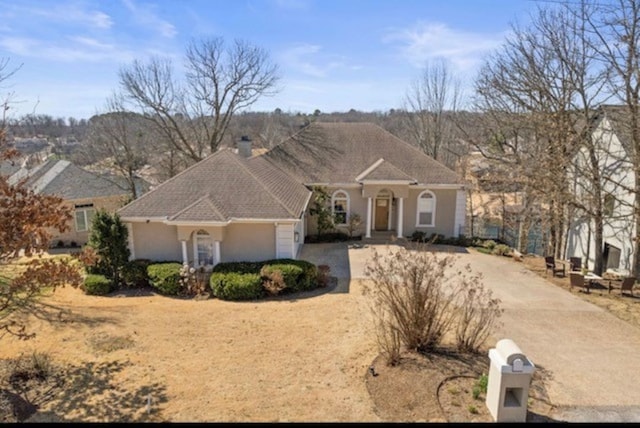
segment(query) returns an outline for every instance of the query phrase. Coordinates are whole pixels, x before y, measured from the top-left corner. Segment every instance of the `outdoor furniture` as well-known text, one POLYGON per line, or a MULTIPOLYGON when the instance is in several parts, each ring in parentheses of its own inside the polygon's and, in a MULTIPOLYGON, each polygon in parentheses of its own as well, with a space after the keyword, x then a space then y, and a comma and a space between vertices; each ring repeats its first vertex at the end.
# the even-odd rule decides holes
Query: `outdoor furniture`
POLYGON ((570 271, 581 271, 582 266, 581 263, 582 259, 579 257, 570 257, 569 262, 570 260, 570 271))
POLYGON ((637 279, 634 277, 627 277, 622 280, 620 287, 620 291, 622 295, 626 292, 625 291, 630 293, 632 297, 633 295, 633 288, 637 279))
MULTIPOLYGON (((589 293, 595 282, 598 282, 603 279, 602 277, 592 272, 589 272, 583 276, 585 284, 586 292, 589 293)), ((610 292, 610 287, 607 287, 609 290, 610 292)))
POLYGON ((571 272, 569 273, 570 279, 570 284, 571 286, 570 291, 571 289, 572 291, 573 287, 578 287, 584 289, 588 292, 588 283, 585 279, 585 275, 582 274, 578 272, 571 272))
POLYGON ((545 271, 546 275, 550 269, 551 271, 553 276, 556 276, 556 274, 562 273, 562 276, 566 276, 565 265, 561 263, 557 264, 555 258, 552 256, 546 256, 545 259, 546 269, 546 273, 545 271))

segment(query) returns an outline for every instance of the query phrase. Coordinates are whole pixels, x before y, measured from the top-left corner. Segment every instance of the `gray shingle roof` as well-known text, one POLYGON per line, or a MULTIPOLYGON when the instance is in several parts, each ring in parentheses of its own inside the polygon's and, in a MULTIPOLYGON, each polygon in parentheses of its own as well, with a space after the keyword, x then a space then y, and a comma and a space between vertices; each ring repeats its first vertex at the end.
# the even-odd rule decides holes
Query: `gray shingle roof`
POLYGON ((49 195, 56 195, 66 200, 70 200, 111 196, 118 195, 127 195, 128 191, 118 186, 112 181, 89 172, 65 160, 56 160, 50 159, 29 171, 29 176, 25 184, 38 193, 49 195))
POLYGON ((356 177, 357 181, 372 180, 378 180, 382 181, 387 180, 399 180, 403 181, 416 182, 416 180, 389 162, 382 159, 380 159, 366 171, 356 177))
POLYGON ((401 140, 377 125, 370 123, 313 123, 263 155, 269 162, 293 175, 305 184, 320 183, 342 183, 357 182, 355 178, 381 158, 388 164, 379 172, 373 171, 374 176, 382 177, 386 175, 394 180, 399 176, 416 179, 419 184, 463 184, 462 179, 452 170, 428 156, 415 147, 401 140))
POLYGON ((119 210, 119 214, 125 218, 142 217, 160 217, 175 221, 221 222, 236 219, 296 219, 300 217, 310 194, 307 188, 262 159, 257 158, 245 159, 233 153, 228 148, 215 153, 172 178, 159 185, 154 189, 119 210))

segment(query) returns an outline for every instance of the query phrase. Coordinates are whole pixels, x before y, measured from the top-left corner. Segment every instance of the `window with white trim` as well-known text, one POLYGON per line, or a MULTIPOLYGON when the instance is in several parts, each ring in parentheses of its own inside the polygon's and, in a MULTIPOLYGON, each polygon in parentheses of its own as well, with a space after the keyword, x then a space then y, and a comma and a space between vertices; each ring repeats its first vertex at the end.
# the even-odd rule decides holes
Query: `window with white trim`
POLYGON ((436 199, 435 195, 430 191, 426 190, 418 195, 417 201, 417 205, 416 226, 434 226, 435 215, 436 199))
POLYGON ((91 223, 93 219, 95 212, 93 204, 85 204, 83 205, 75 205, 75 226, 77 232, 82 232, 89 231, 91 227, 91 223))
POLYGON ((199 230, 196 234, 196 261, 198 266, 212 266, 214 263, 215 253, 214 242, 212 237, 207 232, 203 230, 199 230))
POLYGON ((336 225, 347 225, 347 218, 349 210, 349 197, 348 193, 342 190, 338 190, 332 194, 332 215, 336 225))

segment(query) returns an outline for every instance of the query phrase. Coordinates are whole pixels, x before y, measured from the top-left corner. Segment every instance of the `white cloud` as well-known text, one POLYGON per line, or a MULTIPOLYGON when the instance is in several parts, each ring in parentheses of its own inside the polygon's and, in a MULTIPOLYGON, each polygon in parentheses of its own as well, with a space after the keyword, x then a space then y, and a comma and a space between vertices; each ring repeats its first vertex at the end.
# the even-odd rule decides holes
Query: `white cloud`
POLYGON ((341 57, 334 55, 323 55, 321 46, 310 44, 298 44, 279 55, 282 62, 286 68, 316 78, 324 78, 328 76, 330 72, 337 70, 357 70, 362 67, 355 65, 350 65, 341 57))
POLYGON ((401 46, 401 53, 413 66, 422 67, 426 61, 438 58, 444 58, 448 60, 460 71, 469 71, 478 65, 483 55, 499 47, 504 38, 504 34, 485 34, 475 33, 453 29, 442 23, 431 23, 421 22, 410 28, 390 31, 384 39, 385 42, 399 42, 401 46))
MULTIPOLYGON (((105 29, 110 29, 113 25, 113 19, 107 14, 98 10, 89 10, 79 3, 66 3, 68 4, 49 2, 45 2, 46 7, 32 7, 19 4, 3 5, 4 10, 2 15, 7 16, 21 17, 20 19, 32 21, 39 18, 56 25, 63 23, 72 23, 82 25, 90 28, 105 29)), ((47 25, 47 22, 41 22, 37 25, 47 25)))
POLYGON ((67 38, 68 42, 60 41, 57 43, 36 39, 20 37, 0 37, 0 47, 10 53, 21 56, 34 58, 68 62, 79 61, 88 61, 92 62, 105 61, 120 61, 124 62, 131 61, 135 56, 133 52, 119 48, 113 45, 102 43, 94 39, 79 36, 67 38))
POLYGON ((157 30, 163 37, 169 38, 173 38, 178 32, 175 26, 169 22, 159 17, 154 11, 155 6, 151 4, 137 4, 132 0, 122 0, 123 3, 133 16, 134 20, 141 25, 153 30, 157 30))

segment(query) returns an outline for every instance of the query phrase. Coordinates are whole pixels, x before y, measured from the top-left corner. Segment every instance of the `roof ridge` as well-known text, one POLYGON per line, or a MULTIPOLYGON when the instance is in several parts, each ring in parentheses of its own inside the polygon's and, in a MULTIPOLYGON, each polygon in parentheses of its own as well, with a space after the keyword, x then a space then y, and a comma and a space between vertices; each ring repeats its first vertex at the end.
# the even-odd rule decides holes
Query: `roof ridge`
MULTIPOLYGON (((251 170, 248 165, 248 163, 246 164, 242 161, 239 156, 234 156, 235 161, 248 172, 255 181, 280 204, 280 206, 284 208, 286 212, 290 214, 295 217, 297 217, 297 213, 292 212, 281 199, 272 192, 251 170)), ((284 173, 289 177, 289 174, 284 173)))
POLYGON ((383 162, 380 162, 376 167, 371 169, 366 175, 361 174, 360 176, 356 177, 356 180, 359 181, 364 179, 371 174, 380 168, 384 167, 385 165, 393 170, 400 172, 403 175, 417 182, 415 178, 411 176, 391 162, 389 160, 383 159, 383 162))
POLYGON ((58 160, 53 162, 52 166, 33 182, 30 187, 33 189, 34 193, 40 193, 60 174, 67 168, 71 165, 71 162, 64 160, 58 160))
POLYGON ((207 161, 221 153, 230 151, 230 148, 222 148, 203 159, 197 162, 170 178, 160 183, 154 188, 148 191, 142 195, 120 208, 119 210, 121 210, 137 201, 144 199, 158 190, 158 188, 163 187, 167 183, 174 181, 179 177, 191 170, 202 163, 202 162, 207 161))
POLYGON ((442 167, 451 172, 456 173, 454 170, 448 167, 433 157, 425 153, 417 147, 401 139, 393 134, 382 127, 372 122, 367 122, 373 126, 379 128, 384 132, 389 134, 393 138, 399 142, 405 145, 409 148, 413 150, 435 162, 442 167))
POLYGON ((384 158, 381 157, 373 163, 358 175, 355 177, 355 181, 358 181, 370 174, 370 173, 376 169, 384 162, 385 162, 384 158))

